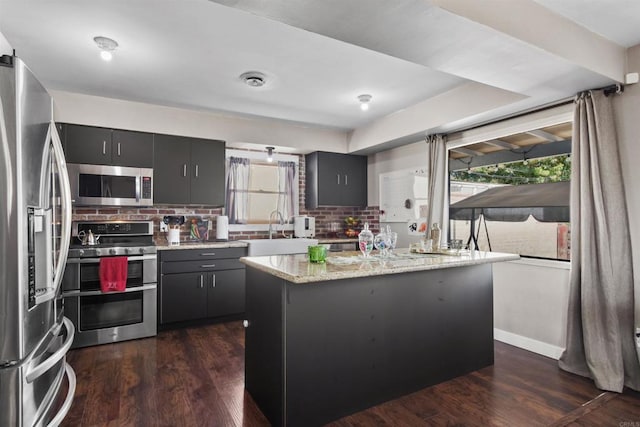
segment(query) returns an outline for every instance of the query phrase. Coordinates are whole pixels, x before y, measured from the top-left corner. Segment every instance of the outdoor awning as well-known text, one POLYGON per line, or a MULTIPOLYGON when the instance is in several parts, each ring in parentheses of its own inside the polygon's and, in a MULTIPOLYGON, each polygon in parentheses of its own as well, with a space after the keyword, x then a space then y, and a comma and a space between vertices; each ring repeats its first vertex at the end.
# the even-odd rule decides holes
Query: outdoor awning
POLYGON ((543 222, 569 222, 570 182, 555 182, 557 183, 530 184, 515 186, 503 186, 491 188, 473 196, 469 197, 450 206, 450 219, 459 220, 466 220, 477 219, 481 213, 486 220, 515 222, 524 221, 531 215, 537 220, 543 222))

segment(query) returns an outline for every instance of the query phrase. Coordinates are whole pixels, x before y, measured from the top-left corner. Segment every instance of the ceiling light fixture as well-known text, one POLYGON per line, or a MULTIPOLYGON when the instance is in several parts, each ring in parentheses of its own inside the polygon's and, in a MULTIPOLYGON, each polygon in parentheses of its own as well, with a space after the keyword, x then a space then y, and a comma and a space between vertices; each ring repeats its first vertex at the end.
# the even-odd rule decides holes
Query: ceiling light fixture
POLYGON ((266 77, 263 73, 255 71, 250 71, 244 73, 240 75, 240 80, 246 84, 252 87, 263 87, 266 83, 266 77))
POLYGON ((93 40, 101 51, 100 54, 101 58, 106 61, 110 61, 112 58, 112 52, 118 47, 118 43, 114 40, 106 37, 100 36, 96 36, 93 40))
POLYGON ((273 162, 273 153, 274 147, 270 146, 268 147, 266 147, 267 153, 267 161, 269 162, 273 162))
POLYGON ((357 98, 360 102, 360 107, 362 111, 367 111, 369 108, 369 103, 371 102, 372 96, 373 95, 366 94, 362 94, 357 97, 357 98))

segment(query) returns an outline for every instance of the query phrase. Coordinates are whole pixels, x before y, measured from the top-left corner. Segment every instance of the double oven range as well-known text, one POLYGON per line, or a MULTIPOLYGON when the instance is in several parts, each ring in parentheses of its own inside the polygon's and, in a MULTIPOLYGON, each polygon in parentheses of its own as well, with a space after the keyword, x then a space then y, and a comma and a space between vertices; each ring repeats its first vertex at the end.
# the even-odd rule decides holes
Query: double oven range
POLYGON ((62 286, 65 315, 75 324, 76 332, 73 348, 114 342, 157 335, 157 251, 153 241, 153 221, 148 221, 86 221, 72 223, 72 239, 62 286), (126 256, 128 261, 126 289, 122 292, 102 293, 100 285, 100 260, 105 257, 126 256), (81 245, 79 235, 89 234, 89 230, 99 240, 97 245, 81 245))

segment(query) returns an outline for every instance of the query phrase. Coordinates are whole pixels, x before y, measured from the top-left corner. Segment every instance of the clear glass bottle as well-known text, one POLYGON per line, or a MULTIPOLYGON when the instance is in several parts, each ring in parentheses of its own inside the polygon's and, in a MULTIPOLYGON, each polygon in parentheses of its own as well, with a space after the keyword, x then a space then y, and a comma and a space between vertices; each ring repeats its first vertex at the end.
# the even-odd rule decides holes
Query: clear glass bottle
POLYGON ((369 257, 371 252, 373 248, 374 237, 373 233, 369 229, 369 225, 365 222, 363 230, 359 233, 358 238, 360 251, 361 251, 364 257, 369 257))
POLYGON ((389 253, 391 254, 393 250, 396 247, 398 235, 396 232, 391 231, 391 229, 390 225, 386 225, 386 233, 388 237, 389 241, 389 253))
POLYGON ((441 230, 438 223, 434 223, 431 228, 430 233, 430 238, 432 241, 432 249, 431 247, 432 252, 438 252, 440 248, 441 232, 441 230))
POLYGON ((380 253, 380 257, 387 257, 388 255, 389 240, 387 234, 382 230, 379 234, 375 235, 374 240, 374 246, 380 253))

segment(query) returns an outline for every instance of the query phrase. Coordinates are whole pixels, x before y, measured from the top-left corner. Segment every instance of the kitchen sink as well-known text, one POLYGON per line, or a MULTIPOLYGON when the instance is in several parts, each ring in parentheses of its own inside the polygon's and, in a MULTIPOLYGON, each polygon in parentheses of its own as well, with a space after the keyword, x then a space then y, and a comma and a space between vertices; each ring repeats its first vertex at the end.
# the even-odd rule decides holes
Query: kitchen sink
POLYGON ((248 256, 261 256, 270 255, 293 254, 298 254, 307 253, 308 246, 317 245, 319 240, 315 239, 305 238, 293 238, 289 239, 285 238, 280 238, 278 239, 268 239, 242 240, 240 241, 248 243, 248 256))

